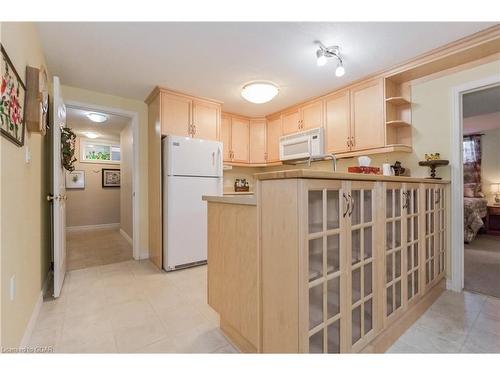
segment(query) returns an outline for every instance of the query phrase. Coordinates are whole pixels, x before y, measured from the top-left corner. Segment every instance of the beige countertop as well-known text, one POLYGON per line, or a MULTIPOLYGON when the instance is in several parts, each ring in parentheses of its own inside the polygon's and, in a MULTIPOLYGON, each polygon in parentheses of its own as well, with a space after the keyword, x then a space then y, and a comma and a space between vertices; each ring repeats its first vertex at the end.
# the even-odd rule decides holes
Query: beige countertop
POLYGON ((209 202, 224 203, 229 204, 252 205, 257 205, 255 194, 241 194, 229 195, 225 194, 222 196, 205 196, 207 195, 202 196, 202 200, 209 202))
POLYGON ((448 184, 450 180, 442 180, 422 178, 377 175, 371 174, 364 174, 341 172, 330 172, 307 169, 292 169, 288 170, 258 173, 253 176, 259 180, 284 179, 302 178, 315 179, 349 180, 374 181, 414 182, 434 183, 443 184, 448 184))

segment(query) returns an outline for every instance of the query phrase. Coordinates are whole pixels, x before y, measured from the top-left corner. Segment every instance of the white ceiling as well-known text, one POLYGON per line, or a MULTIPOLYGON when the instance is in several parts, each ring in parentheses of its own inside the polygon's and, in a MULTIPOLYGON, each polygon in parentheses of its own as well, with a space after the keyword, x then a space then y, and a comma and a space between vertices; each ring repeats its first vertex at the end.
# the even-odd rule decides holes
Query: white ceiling
POLYGON ((59 76, 64 84, 119 96, 143 100, 156 85, 224 101, 223 110, 251 116, 266 115, 306 99, 326 93, 350 82, 409 59, 427 51, 494 25, 494 23, 377 23, 343 22, 307 23, 296 22, 206 23, 37 23, 50 73, 59 76), (245 102, 240 95, 241 85, 252 80, 270 80, 281 86, 280 94, 270 103, 258 105, 245 102), (315 59, 316 39, 327 45, 339 44, 344 59, 346 74, 341 78, 335 77, 333 63, 321 68, 317 67, 315 59))
POLYGON ((93 122, 88 119, 87 114, 94 111, 71 107, 67 107, 67 126, 73 130, 78 136, 85 136, 83 132, 90 131, 99 134, 99 139, 119 140, 121 131, 130 123, 130 119, 119 115, 104 113, 109 117, 106 121, 102 123, 93 122))

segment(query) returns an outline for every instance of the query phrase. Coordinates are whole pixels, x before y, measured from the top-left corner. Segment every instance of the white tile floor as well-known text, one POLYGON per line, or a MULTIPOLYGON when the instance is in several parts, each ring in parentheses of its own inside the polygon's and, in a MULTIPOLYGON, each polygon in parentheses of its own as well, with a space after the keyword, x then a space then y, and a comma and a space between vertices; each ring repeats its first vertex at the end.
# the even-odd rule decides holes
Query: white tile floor
POLYGON ((457 293, 446 290, 439 298, 392 346, 387 352, 392 353, 500 353, 500 299, 495 298, 469 292, 457 293))
MULTIPOLYGON (((55 352, 80 353, 84 352, 123 353, 137 352, 152 353, 233 353, 237 350, 228 342, 218 327, 218 316, 206 303, 206 266, 168 273, 159 272, 149 261, 128 261, 119 263, 68 272, 60 299, 44 302, 29 346, 52 346, 55 352)), ((413 326, 408 329, 387 352, 391 353, 423 353, 500 352, 500 300, 469 292, 459 293, 445 291, 441 297, 431 306, 413 326)))
POLYGON ((93 352, 110 353, 151 352, 174 353, 233 353, 237 350, 227 341, 218 327, 218 316, 206 303, 206 266, 168 273, 161 273, 149 262, 126 261, 119 263, 82 269, 68 272, 60 299, 44 302, 29 346, 53 346, 54 352, 71 353, 93 352))

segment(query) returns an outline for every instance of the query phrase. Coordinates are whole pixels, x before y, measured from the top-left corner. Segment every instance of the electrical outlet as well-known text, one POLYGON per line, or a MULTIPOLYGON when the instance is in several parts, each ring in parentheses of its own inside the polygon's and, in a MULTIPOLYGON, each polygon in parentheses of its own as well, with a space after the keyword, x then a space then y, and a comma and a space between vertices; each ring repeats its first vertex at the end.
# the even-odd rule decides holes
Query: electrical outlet
POLYGON ((10 300, 13 301, 14 301, 16 292, 16 284, 15 275, 13 275, 10 279, 10 300))

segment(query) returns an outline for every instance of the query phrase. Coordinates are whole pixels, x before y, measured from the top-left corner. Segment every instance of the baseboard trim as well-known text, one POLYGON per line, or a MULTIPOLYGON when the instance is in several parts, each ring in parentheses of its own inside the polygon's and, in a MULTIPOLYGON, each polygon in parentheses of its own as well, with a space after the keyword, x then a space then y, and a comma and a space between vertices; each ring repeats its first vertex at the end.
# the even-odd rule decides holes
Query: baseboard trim
POLYGON ((48 289, 48 283, 50 279, 50 272, 46 278, 41 290, 39 296, 35 305, 29 321, 27 325, 22 339, 20 345, 20 349, 26 348, 29 344, 39 315, 42 307, 43 302, 43 298, 48 289))
POLYGON ((120 229, 120 233, 131 246, 133 246, 133 241, 131 237, 121 228, 120 229))
POLYGON ((108 224, 87 225, 83 226, 74 226, 66 227, 66 231, 68 232, 83 231, 88 230, 109 229, 119 229, 120 227, 120 223, 110 223, 108 224))

